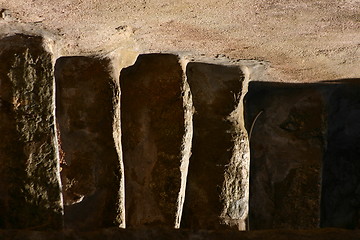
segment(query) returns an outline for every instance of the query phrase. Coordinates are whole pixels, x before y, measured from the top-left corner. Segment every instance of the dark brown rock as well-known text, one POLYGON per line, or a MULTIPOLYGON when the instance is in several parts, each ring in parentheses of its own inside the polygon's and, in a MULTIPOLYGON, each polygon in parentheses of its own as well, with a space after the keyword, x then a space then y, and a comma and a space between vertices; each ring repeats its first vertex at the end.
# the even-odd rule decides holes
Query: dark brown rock
POLYGON ((225 66, 192 62, 187 65, 186 73, 192 94, 195 111, 193 118, 194 130, 192 153, 189 165, 189 171, 182 223, 182 227, 197 229, 214 229, 229 228, 229 226, 235 226, 242 230, 245 226, 244 221, 247 215, 248 203, 248 187, 247 182, 248 176, 247 139, 246 134, 242 128, 243 124, 242 113, 242 90, 244 77, 242 72, 238 66, 225 66))
POLYGON ((114 119, 115 109, 119 100, 119 91, 118 84, 112 76, 110 60, 93 57, 65 57, 57 60, 55 69, 57 93, 56 99, 57 107, 56 113, 60 132, 61 148, 63 152, 61 178, 62 178, 65 209, 65 227, 84 229, 115 226, 123 226, 124 222, 123 215, 123 195, 121 187, 122 177, 122 165, 114 139, 113 133, 115 128, 114 119))
POLYGON ((355 228, 360 229, 360 132, 360 79, 355 79, 349 83, 335 84, 330 85, 333 90, 329 91, 327 106, 328 116, 326 138, 327 142, 326 149, 324 156, 324 161, 322 181, 322 204, 321 227, 337 227, 354 229, 355 228))
POLYGON ((252 136, 250 140, 251 150, 250 201, 250 230, 278 228, 297 229, 315 228, 319 227, 320 219, 321 173, 324 151, 324 134, 326 130, 326 100, 319 85, 282 84, 251 82, 246 100, 247 125, 249 130, 254 125, 252 136), (262 111, 255 123, 253 118, 262 111))
POLYGON ((120 75, 121 93, 122 91, 121 104, 122 139, 123 146, 126 192, 126 226, 131 227, 138 227, 148 225, 175 227, 178 213, 181 207, 178 201, 181 187, 181 173, 180 169, 182 158, 182 145, 185 132, 183 103, 182 96, 183 72, 177 56, 168 54, 150 54, 139 56, 135 65, 122 70, 120 75))
POLYGON ((54 83, 52 59, 52 54, 44 48, 45 44, 43 38, 34 36, 16 35, 0 39, 0 131, 1 135, 0 146, 0 228, 7 228, 56 229, 62 227, 62 205, 60 191, 60 182, 58 162, 55 140, 54 107, 54 83))

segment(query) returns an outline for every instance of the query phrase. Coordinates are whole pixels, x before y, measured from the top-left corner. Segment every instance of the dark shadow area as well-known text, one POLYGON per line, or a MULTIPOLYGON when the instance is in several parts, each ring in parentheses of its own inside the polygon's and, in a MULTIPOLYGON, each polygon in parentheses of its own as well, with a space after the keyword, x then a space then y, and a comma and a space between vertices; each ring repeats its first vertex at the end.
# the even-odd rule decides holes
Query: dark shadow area
POLYGON ((325 81, 320 83, 300 84, 257 82, 250 82, 248 94, 245 99, 245 120, 248 131, 254 125, 250 141, 251 151, 250 190, 250 230, 279 228, 298 229, 325 227, 358 228, 359 223, 360 165, 360 79, 342 79, 337 81, 325 81), (254 118, 263 110, 254 124, 254 118))

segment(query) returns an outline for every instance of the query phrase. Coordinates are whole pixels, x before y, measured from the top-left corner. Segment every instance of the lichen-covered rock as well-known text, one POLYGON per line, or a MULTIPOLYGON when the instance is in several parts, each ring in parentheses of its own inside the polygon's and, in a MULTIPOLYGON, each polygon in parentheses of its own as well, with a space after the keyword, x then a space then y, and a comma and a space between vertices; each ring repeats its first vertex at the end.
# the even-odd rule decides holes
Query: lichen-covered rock
POLYGON ((183 79, 183 72, 177 56, 169 54, 148 54, 139 56, 135 65, 122 70, 120 75, 121 95, 121 114, 122 136, 126 191, 126 226, 131 227, 138 227, 148 225, 175 227, 179 218, 179 210, 181 206, 180 190, 185 182, 181 180, 182 176, 180 168, 183 160, 183 140, 185 133, 184 105, 182 97, 183 79))
POLYGON ((52 54, 45 49, 44 41, 41 37, 20 35, 16 35, 0 39, 0 132, 1 136, 0 145, 0 227, 7 228, 15 228, 54 229, 62 227, 62 208, 59 172, 56 143, 54 117, 54 84, 52 54))
POLYGON ((182 227, 197 229, 217 229, 234 227, 244 230, 248 209, 249 146, 243 120, 242 101, 244 75, 238 66, 229 66, 192 62, 187 65, 186 73, 193 99, 195 112, 193 117, 194 131, 192 154, 189 165, 189 171, 182 223, 182 227))
POLYGON ((56 114, 59 127, 59 138, 61 145, 61 173, 65 210, 65 226, 70 228, 87 229, 116 226, 124 227, 124 207, 123 190, 121 184, 123 180, 121 158, 114 139, 114 131, 118 131, 119 126, 114 123, 119 116, 115 116, 117 106, 119 102, 119 91, 118 82, 113 77, 110 60, 93 57, 64 57, 57 60, 55 69, 57 93, 56 97, 57 109, 56 114))

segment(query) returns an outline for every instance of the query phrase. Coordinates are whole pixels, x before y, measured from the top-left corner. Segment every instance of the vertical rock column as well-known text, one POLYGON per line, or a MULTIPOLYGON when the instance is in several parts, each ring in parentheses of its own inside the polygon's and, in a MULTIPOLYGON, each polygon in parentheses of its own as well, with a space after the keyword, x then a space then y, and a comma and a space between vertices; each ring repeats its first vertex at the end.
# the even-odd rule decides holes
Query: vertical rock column
POLYGON ((52 58, 51 53, 46 51, 44 41, 41 37, 18 35, 0 39, 0 136, 0 228, 56 229, 62 227, 62 206, 59 171, 55 133, 54 114, 54 84, 52 58))
POLYGON ((119 131, 114 123, 119 116, 114 116, 119 100, 119 90, 117 81, 112 76, 111 60, 92 57, 65 57, 57 60, 55 69, 57 86, 57 118, 60 132, 59 136, 61 163, 62 170, 61 174, 65 208, 65 223, 68 228, 89 229, 100 227, 124 226, 123 209, 123 195, 120 183, 123 181, 122 166, 114 138, 114 131, 119 131))
POLYGON ((249 153, 247 135, 244 127, 242 102, 243 90, 244 75, 238 66, 225 66, 192 62, 187 65, 186 73, 192 94, 195 111, 193 118, 194 128, 192 154, 190 159, 188 181, 183 214, 182 227, 200 229, 217 229, 233 227, 244 230, 248 209, 248 189, 249 153))
POLYGON ((183 193, 180 193, 186 183, 180 178, 187 176, 180 171, 187 171, 186 166, 182 162, 187 161, 183 150, 188 148, 185 131, 184 106, 182 94, 183 90, 183 72, 177 56, 168 54, 149 54, 147 55, 140 55, 134 65, 121 71, 120 77, 121 93, 121 109, 122 139, 125 175, 126 197, 126 226, 131 227, 137 227, 149 225, 175 227, 179 225, 179 210, 182 206, 183 193))

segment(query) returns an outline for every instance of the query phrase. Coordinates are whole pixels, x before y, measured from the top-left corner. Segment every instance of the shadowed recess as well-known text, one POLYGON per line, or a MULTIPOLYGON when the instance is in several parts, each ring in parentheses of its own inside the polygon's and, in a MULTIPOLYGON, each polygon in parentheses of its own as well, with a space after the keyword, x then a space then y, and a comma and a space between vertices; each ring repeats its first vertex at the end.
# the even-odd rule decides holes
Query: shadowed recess
POLYGON ((56 84, 56 102, 57 106, 56 113, 59 132, 59 140, 61 172, 65 210, 65 226, 69 228, 86 229, 91 229, 103 227, 119 226, 121 222, 121 196, 120 189, 121 173, 120 160, 117 153, 113 137, 113 116, 118 89, 115 80, 111 77, 109 60, 92 57, 64 57, 57 60, 55 68, 56 84))
POLYGON ((179 206, 178 200, 181 184, 181 174, 180 170, 183 138, 185 133, 183 101, 182 96, 183 72, 177 56, 169 54, 148 54, 139 56, 135 64, 122 70, 120 75, 121 95, 121 107, 122 139, 125 175, 126 193, 126 223, 127 227, 158 226, 174 227, 179 206))
POLYGON ((325 81, 320 83, 306 84, 297 84, 254 82, 249 84, 249 91, 246 97, 246 108, 245 113, 247 129, 254 125, 252 136, 250 140, 251 152, 250 201, 250 230, 278 228, 298 229, 324 227, 358 228, 359 222, 359 196, 360 180, 358 172, 359 144, 358 129, 359 115, 360 89, 359 79, 343 79, 336 81, 325 81), (261 110, 263 112, 253 125, 254 118, 261 110))

